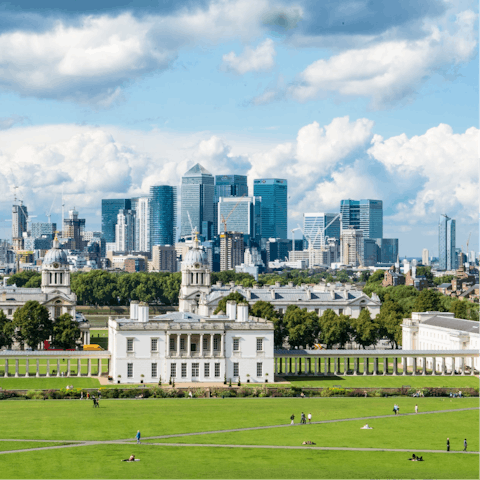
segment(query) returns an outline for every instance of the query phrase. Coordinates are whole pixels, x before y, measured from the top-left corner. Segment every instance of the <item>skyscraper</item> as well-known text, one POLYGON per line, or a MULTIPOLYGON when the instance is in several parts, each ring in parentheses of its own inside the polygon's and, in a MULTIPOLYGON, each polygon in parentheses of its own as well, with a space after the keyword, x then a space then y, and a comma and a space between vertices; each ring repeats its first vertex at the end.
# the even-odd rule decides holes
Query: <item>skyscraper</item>
POLYGON ((241 233, 224 232, 220 234, 220 271, 233 270, 236 266, 241 265, 244 261, 244 237, 241 233))
POLYGON ((456 243, 456 221, 445 215, 441 215, 439 222, 439 270, 453 270, 457 268, 456 243))
POLYGON ((218 234, 224 233, 224 225, 222 222, 222 216, 226 220, 227 231, 241 233, 249 237, 250 240, 259 239, 260 234, 261 208, 261 197, 245 197, 241 198, 235 197, 220 197, 218 205, 218 234))
POLYGON ((340 217, 334 213, 305 213, 303 221, 303 230, 306 241, 306 245, 307 249, 310 245, 308 239, 311 238, 313 249, 321 249, 327 242, 325 241, 326 237, 333 238, 340 240, 340 217))
POLYGON ((214 235, 216 235, 220 232, 218 220, 218 203, 220 197, 236 197, 247 196, 248 194, 247 175, 216 175, 215 178, 214 207, 214 235))
POLYGON ((149 205, 150 239, 150 249, 156 245, 174 245, 176 240, 177 214, 177 187, 166 185, 150 186, 149 205))
POLYGON ((150 252, 150 226, 149 197, 138 197, 131 199, 131 208, 135 213, 135 233, 134 250, 138 252, 150 252))
POLYGON ((189 236, 192 232, 192 227, 198 229, 199 233, 208 240, 213 235, 214 207, 214 176, 198 163, 183 175, 182 179, 181 196, 181 236, 189 236), (190 215, 191 225, 188 215, 190 215))
POLYGON ((83 250, 84 247, 83 234, 85 230, 85 224, 86 220, 78 218, 78 212, 75 208, 69 211, 69 219, 63 219, 63 225, 62 238, 68 238, 67 248, 75 250, 83 250))
POLYGON ((398 239, 385 238, 376 241, 378 242, 381 249, 381 263, 387 263, 394 264, 397 260, 398 255, 399 257, 399 243, 398 239))
POLYGON ((426 266, 427 266, 430 264, 429 257, 429 253, 428 249, 424 248, 422 251, 422 264, 426 266))
POLYGON ((36 222, 32 222, 30 227, 31 233, 30 233, 32 238, 40 238, 44 235, 48 236, 52 241, 55 236, 56 228, 56 223, 36 222))
POLYGON ((254 179, 254 197, 258 196, 262 198, 261 205, 261 238, 276 238, 287 239, 287 224, 288 198, 287 179, 254 179))
POLYGON ((131 199, 102 199, 102 233, 106 243, 111 243, 115 242, 115 227, 117 223, 117 216, 120 210, 131 210, 131 199))
POLYGON ((346 265, 351 265, 355 267, 359 266, 360 264, 364 264, 364 245, 363 232, 359 229, 352 229, 343 229, 341 236, 341 251, 342 263, 346 265))
POLYGON ((130 252, 134 250, 135 228, 135 212, 131 210, 120 210, 117 216, 116 232, 115 247, 116 252, 130 252))
POLYGON ((20 204, 16 204, 12 206, 12 237, 13 245, 15 250, 19 250, 23 248, 23 233, 27 232, 27 228, 28 212, 27 208, 20 200, 20 204))
POLYGON ((362 199, 362 200, 341 200, 340 210, 342 221, 342 229, 358 229, 362 230, 364 238, 379 239, 383 238, 383 201, 379 200, 362 199))

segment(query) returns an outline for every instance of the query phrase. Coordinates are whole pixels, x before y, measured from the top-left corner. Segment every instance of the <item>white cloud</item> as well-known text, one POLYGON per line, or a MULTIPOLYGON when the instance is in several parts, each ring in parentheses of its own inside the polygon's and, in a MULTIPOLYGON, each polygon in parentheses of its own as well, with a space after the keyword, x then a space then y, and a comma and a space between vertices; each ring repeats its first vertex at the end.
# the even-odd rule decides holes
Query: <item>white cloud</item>
POLYGON ((470 60, 474 54, 477 43, 475 33, 476 15, 470 11, 465 11, 458 14, 454 23, 449 29, 440 29, 435 25, 426 25, 427 35, 421 39, 411 40, 394 40, 384 41, 358 49, 350 49, 326 59, 318 60, 307 67, 299 76, 298 81, 287 89, 287 94, 296 100, 302 102, 310 100, 322 95, 333 93, 343 96, 361 96, 370 98, 373 108, 381 108, 405 99, 414 94, 425 80, 433 74, 470 60))
POLYGON ((223 56, 223 68, 241 75, 252 71, 257 72, 270 70, 275 64, 274 58, 276 54, 273 40, 268 38, 255 49, 247 46, 242 53, 238 57, 233 51, 223 56))

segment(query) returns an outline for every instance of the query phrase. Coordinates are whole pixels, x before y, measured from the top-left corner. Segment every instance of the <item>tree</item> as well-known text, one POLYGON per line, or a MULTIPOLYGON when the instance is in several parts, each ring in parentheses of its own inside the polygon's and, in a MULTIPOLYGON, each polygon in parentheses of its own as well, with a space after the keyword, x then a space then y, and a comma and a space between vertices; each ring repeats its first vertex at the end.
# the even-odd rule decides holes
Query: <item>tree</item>
POLYGON ((431 266, 420 266, 416 268, 416 275, 419 276, 424 275, 429 282, 432 282, 433 280, 433 274, 431 271, 431 266))
POLYGON ((331 349, 333 345, 340 344, 342 348, 349 340, 350 336, 350 324, 349 317, 344 315, 338 316, 332 309, 327 309, 319 319, 320 335, 321 342, 327 345, 327 349, 331 349))
POLYGON ((311 347, 315 344, 319 335, 320 331, 318 316, 315 312, 308 312, 306 308, 301 309, 294 305, 290 305, 287 309, 284 318, 285 327, 288 334, 288 341, 290 346, 306 348, 311 347))
POLYGON ((440 311, 442 312, 446 310, 442 305, 441 299, 443 295, 439 292, 434 290, 424 289, 419 294, 416 298, 415 302, 413 307, 415 312, 440 311))
POLYGON ((228 301, 234 301, 238 303, 241 302, 245 302, 245 298, 238 292, 233 292, 228 295, 220 300, 218 305, 214 312, 214 314, 218 314, 222 310, 225 314, 226 312, 226 305, 228 301))
MULTIPOLYGON (((112 273, 100 270, 93 270, 87 273, 72 274, 71 287, 73 292, 77 295, 78 303, 85 305, 117 305, 117 280, 118 276, 112 273)), ((126 276, 129 274, 123 274, 126 276)))
POLYGON ((13 323, 5 314, 2 309, 0 311, 0 349, 4 347, 10 348, 13 343, 14 337, 14 328, 13 323))
POLYGON ((275 309, 273 305, 269 302, 261 301, 257 301, 250 309, 250 314, 253 316, 263 318, 270 320, 274 323, 274 344, 275 348, 280 349, 282 348, 284 340, 287 334, 283 320, 281 316, 275 309))
POLYGON ((378 340, 379 334, 378 324, 371 319, 370 311, 366 308, 360 312, 360 314, 358 317, 351 320, 351 324, 353 331, 353 337, 356 343, 360 344, 364 348, 373 344, 378 340))
POLYGON ((402 343, 402 329, 401 325, 403 321, 403 310, 401 306, 387 295, 387 299, 383 304, 380 312, 377 316, 376 319, 379 329, 379 338, 387 338, 392 345, 396 348, 402 343))
POLYGON ((77 342, 80 338, 81 332, 77 322, 73 318, 72 316, 66 313, 58 317, 53 324, 53 341, 55 345, 63 349, 68 349, 75 348, 77 342))
POLYGON ((371 272, 368 270, 364 271, 363 270, 360 277, 360 281, 363 282, 368 282, 369 279, 371 275, 371 272))
POLYGON ((24 306, 20 307, 14 313, 13 323, 16 330, 15 337, 23 349, 26 344, 35 350, 41 342, 48 339, 51 335, 53 330, 53 323, 51 319, 47 308, 41 305, 36 301, 27 301, 24 306))
POLYGON ((36 288, 40 286, 41 282, 41 275, 39 272, 31 270, 33 271, 24 271, 11 275, 8 279, 7 284, 10 285, 14 285, 14 284, 18 287, 32 288, 36 288))

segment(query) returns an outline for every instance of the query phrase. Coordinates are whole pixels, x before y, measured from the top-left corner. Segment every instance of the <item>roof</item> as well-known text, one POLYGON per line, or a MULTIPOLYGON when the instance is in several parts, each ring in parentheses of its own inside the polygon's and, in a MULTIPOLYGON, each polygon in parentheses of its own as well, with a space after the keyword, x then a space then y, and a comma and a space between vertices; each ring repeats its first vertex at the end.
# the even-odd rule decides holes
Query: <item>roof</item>
POLYGON ((419 325, 428 325, 455 330, 471 333, 479 333, 480 322, 476 321, 453 318, 449 317, 435 316, 423 322, 419 325))
POLYGON ((479 289, 479 284, 475 284, 466 290, 461 294, 460 293, 459 297, 464 297, 471 294, 473 292, 477 289, 479 289))
POLYGON ((443 283, 439 285, 438 288, 449 288, 451 287, 451 283, 443 283))
POLYGON ((197 176, 206 175, 210 175, 212 174, 203 167, 203 166, 198 163, 195 165, 182 176, 186 177, 197 176))
POLYGON ((324 350, 312 350, 294 349, 292 350, 275 350, 273 354, 277 357, 282 356, 307 356, 330 357, 364 357, 373 356, 388 357, 417 356, 424 356, 428 357, 433 356, 438 357, 452 355, 472 356, 477 357, 480 355, 478 350, 403 350, 399 349, 367 350, 362 349, 356 350, 324 350))

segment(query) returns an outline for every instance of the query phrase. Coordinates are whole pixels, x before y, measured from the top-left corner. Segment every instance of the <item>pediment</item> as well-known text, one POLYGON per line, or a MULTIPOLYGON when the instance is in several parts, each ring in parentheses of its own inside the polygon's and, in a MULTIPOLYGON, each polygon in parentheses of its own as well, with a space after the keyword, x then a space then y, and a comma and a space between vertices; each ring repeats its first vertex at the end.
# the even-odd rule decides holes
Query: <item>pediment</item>
POLYGON ((42 304, 52 306, 56 305, 72 305, 72 306, 76 305, 76 302, 71 300, 65 296, 62 292, 56 291, 49 293, 57 296, 50 298, 42 304), (62 303, 56 303, 59 299, 62 303))

